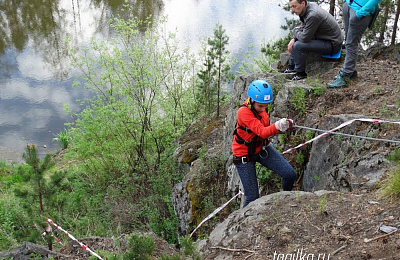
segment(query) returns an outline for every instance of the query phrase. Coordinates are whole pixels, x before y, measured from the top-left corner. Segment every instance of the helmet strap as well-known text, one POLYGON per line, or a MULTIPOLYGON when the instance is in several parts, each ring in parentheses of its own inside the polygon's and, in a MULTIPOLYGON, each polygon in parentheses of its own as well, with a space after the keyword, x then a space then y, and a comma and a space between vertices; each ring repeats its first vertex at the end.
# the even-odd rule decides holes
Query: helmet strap
POLYGON ((253 101, 249 96, 246 101, 246 104, 247 106, 252 112, 256 118, 261 119, 260 115, 258 115, 258 113, 255 108, 254 105, 255 101, 253 101))
POLYGON ((254 108, 253 107, 254 101, 251 101, 253 100, 249 97, 248 96, 246 103, 247 107, 250 109, 254 108))

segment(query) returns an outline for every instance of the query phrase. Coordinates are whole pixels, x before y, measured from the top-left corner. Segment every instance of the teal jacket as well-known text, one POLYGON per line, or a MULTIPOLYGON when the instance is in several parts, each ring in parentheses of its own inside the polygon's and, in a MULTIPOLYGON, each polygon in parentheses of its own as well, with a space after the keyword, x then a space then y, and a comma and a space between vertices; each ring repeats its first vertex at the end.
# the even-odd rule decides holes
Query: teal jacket
POLYGON ((383 0, 353 0, 351 4, 350 2, 352 1, 348 0, 345 0, 351 8, 356 12, 356 16, 359 18, 361 18, 365 16, 368 16, 374 13, 375 13, 376 6, 383 0))

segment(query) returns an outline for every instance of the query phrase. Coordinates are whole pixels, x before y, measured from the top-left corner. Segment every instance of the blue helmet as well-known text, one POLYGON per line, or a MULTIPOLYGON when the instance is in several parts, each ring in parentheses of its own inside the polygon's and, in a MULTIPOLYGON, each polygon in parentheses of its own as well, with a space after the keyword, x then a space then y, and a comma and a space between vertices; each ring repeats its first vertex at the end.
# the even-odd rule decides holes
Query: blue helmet
POLYGON ((254 101, 260 103, 269 103, 273 102, 273 94, 272 89, 269 83, 263 80, 255 80, 250 84, 248 88, 247 95, 249 97, 254 101))

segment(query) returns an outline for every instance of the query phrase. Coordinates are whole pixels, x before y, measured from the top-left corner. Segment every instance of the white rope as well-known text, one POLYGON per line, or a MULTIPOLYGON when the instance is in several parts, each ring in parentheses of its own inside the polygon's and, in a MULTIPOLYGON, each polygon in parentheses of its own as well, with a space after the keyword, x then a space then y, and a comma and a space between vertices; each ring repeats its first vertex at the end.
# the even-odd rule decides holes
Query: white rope
POLYGON ((368 122, 377 123, 389 123, 396 124, 400 125, 400 122, 384 120, 376 119, 362 118, 358 118, 360 119, 353 119, 345 122, 336 127, 321 134, 311 139, 285 151, 282 154, 288 153, 292 151, 316 140, 323 137, 333 133, 334 132, 346 126, 347 126, 356 121, 368 122))
POLYGON ((232 200, 241 195, 245 195, 244 194, 240 189, 238 193, 239 194, 237 194, 224 204, 218 208, 216 209, 209 215, 204 219, 201 222, 192 232, 190 235, 191 238, 192 236, 202 224, 215 215, 221 210, 229 204, 232 200))
POLYGON ((313 128, 297 125, 294 126, 294 127, 303 129, 315 131, 327 133, 335 135, 358 138, 363 139, 374 141, 388 142, 393 143, 399 143, 400 145, 400 141, 393 140, 387 139, 375 138, 363 136, 349 134, 337 132, 330 132, 327 130, 325 130, 313 128))
POLYGON ((96 257, 101 260, 104 260, 100 256, 89 248, 84 244, 79 241, 71 234, 65 230, 60 226, 53 222, 51 219, 47 218, 46 217, 46 221, 54 226, 58 229, 65 233, 65 234, 73 240, 77 242, 83 249, 89 252, 96 257))

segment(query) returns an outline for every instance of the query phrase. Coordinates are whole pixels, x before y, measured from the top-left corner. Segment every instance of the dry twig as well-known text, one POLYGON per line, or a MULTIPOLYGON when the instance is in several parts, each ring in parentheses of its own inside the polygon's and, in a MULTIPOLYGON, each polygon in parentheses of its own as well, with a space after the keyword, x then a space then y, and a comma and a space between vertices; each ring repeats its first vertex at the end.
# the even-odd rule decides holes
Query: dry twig
POLYGON ((365 238, 364 241, 366 243, 368 243, 372 241, 387 237, 388 236, 389 236, 394 233, 398 231, 399 230, 395 230, 391 232, 383 235, 379 236, 369 239, 365 238))
POLYGON ((254 253, 256 252, 251 250, 245 249, 234 249, 221 247, 217 246, 218 247, 210 247, 213 249, 220 249, 233 252, 243 252, 254 253))
POLYGON ((336 254, 347 247, 347 244, 346 244, 342 246, 337 249, 333 252, 332 251, 332 256, 336 254))

